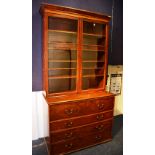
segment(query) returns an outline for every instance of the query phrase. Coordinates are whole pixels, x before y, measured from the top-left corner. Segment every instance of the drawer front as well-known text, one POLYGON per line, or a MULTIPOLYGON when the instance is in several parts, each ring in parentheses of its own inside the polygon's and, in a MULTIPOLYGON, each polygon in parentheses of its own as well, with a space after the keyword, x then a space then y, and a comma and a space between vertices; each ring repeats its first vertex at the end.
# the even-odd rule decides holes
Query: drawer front
POLYGON ((65 153, 80 149, 93 145, 103 142, 107 140, 111 140, 112 137, 111 130, 110 131, 107 127, 107 130, 92 134, 83 136, 84 137, 79 137, 74 139, 63 142, 58 143, 54 144, 51 145, 52 153, 53 154, 57 155, 55 154, 65 153))
POLYGON ((68 102, 52 105, 50 107, 50 121, 52 121, 67 118, 76 117, 78 116, 91 114, 100 112, 113 109, 114 103, 113 105, 114 97, 107 97, 105 98, 93 99, 77 101, 68 102))
POLYGON ((111 120, 98 122, 76 128, 74 128, 66 130, 62 130, 59 132, 51 132, 51 141, 52 143, 56 143, 61 141, 65 141, 70 139, 74 139, 86 136, 87 135, 89 135, 93 133, 97 133, 110 130, 111 132, 112 128, 112 118, 111 120))
POLYGON ((80 117, 73 118, 65 120, 60 120, 54 121, 50 123, 50 130, 53 131, 59 130, 72 128, 75 127, 84 125, 95 122, 100 121, 107 119, 109 119, 113 117, 113 110, 111 110, 107 112, 102 112, 95 114, 88 115, 80 117))

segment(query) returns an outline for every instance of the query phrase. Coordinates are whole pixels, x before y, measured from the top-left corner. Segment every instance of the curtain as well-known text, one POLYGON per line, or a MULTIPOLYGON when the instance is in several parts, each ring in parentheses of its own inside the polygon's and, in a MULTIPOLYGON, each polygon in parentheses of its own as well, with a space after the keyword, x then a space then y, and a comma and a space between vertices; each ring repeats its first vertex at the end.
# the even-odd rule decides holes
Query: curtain
POLYGON ((42 94, 42 91, 38 91, 36 92, 32 92, 32 140, 35 140, 39 138, 47 137, 49 135, 48 130, 48 106, 42 94))

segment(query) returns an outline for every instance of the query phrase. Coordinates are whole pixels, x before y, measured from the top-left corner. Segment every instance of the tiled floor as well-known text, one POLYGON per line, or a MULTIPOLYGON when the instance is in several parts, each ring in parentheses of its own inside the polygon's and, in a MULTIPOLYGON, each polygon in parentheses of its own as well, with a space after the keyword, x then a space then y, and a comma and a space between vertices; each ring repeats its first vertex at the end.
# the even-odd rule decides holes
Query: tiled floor
MULTIPOLYGON (((113 137, 112 141, 92 147, 76 152, 69 154, 72 155, 123 155, 123 115, 119 115, 114 118, 113 131, 113 137)), ((46 143, 44 138, 34 141, 32 141, 32 155, 48 155, 48 153, 46 143)))

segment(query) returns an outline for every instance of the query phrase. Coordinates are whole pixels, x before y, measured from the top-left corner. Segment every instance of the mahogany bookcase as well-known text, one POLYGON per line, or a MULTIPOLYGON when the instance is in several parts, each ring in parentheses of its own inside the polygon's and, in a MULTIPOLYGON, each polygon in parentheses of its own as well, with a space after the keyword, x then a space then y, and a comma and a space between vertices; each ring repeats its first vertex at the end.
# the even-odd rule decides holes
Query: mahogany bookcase
POLYGON ((42 67, 43 77, 43 84, 44 96, 47 102, 49 111, 49 136, 47 140, 49 150, 49 154, 55 155, 58 154, 64 154, 102 143, 112 139, 111 131, 112 131, 113 112, 114 102, 114 95, 105 91, 107 76, 108 45, 109 25, 110 17, 97 13, 65 7, 46 4, 42 4, 40 8, 40 12, 42 16, 42 27, 43 33, 42 46, 43 50, 42 57, 43 63, 42 67))

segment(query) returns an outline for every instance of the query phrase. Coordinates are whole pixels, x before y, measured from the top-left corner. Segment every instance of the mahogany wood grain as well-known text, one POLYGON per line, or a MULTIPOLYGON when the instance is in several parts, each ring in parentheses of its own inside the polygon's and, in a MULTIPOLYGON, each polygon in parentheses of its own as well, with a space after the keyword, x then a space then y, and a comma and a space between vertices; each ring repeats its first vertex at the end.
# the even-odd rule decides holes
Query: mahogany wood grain
POLYGON ((82 116, 66 119, 62 119, 55 121, 51 121, 50 124, 50 130, 52 131, 56 131, 60 130, 67 129, 83 125, 87 125, 87 124, 100 121, 108 119, 112 119, 113 117, 113 110, 109 110, 111 111, 102 112, 88 115, 84 116, 82 116))
POLYGON ((80 93, 81 92, 82 82, 82 78, 81 80, 82 74, 82 38, 83 24, 82 19, 79 19, 78 22, 78 46, 77 61, 77 93, 80 93))
MULTIPOLYGON (((89 135, 93 133, 98 133, 98 132, 111 130, 112 124, 112 119, 108 119, 108 120, 97 122, 86 125, 84 125, 82 126, 69 129, 55 131, 51 131, 51 142, 54 143, 61 141, 65 141, 69 139, 76 138, 85 137, 83 136, 89 135)), ((68 121, 66 125, 66 126, 70 123, 72 122, 70 121, 68 121)))
POLYGON ((108 129, 107 127, 107 130, 101 132, 90 134, 92 135, 88 135, 81 137, 79 137, 75 139, 70 140, 63 142, 57 143, 50 145, 52 146, 51 150, 52 148, 52 153, 55 155, 61 153, 65 153, 75 150, 79 149, 84 148, 87 146, 100 143, 101 142, 103 142, 107 140, 110 140, 111 138, 112 137, 110 128, 108 129))
POLYGON ((55 32, 64 33, 75 34, 76 36, 77 32, 72 31, 60 30, 53 30, 49 29, 48 32, 55 32))
POLYGON ((80 116, 85 115, 86 115, 99 112, 105 111, 113 109, 113 98, 102 98, 98 99, 92 99, 88 100, 76 101, 67 102, 62 104, 58 104, 52 105, 50 107, 50 115, 51 115, 50 119, 51 121, 61 119, 67 118, 80 116))
POLYGON ((98 92, 96 89, 91 89, 94 91, 89 91, 89 94, 87 90, 82 92, 83 93, 77 94, 68 95, 68 93, 65 94, 61 96, 57 95, 59 96, 52 96, 52 95, 48 97, 46 97, 44 96, 48 104, 52 105, 54 104, 58 104, 69 101, 81 100, 88 99, 94 99, 92 98, 96 99, 101 97, 108 98, 114 98, 114 94, 105 92, 105 91, 102 90, 104 89, 100 89, 98 92))
MULTIPOLYGON (((58 154, 60 155, 64 155, 78 151, 89 148, 90 147, 91 147, 104 143, 108 142, 112 140, 112 138, 107 138, 109 139, 104 139, 106 140, 102 141, 88 145, 84 146, 78 148, 73 150, 73 149, 69 151, 58 154)), ((54 155, 52 154, 47 154, 50 155, 54 155)), ((52 153, 54 153, 53 151, 52 153)))

